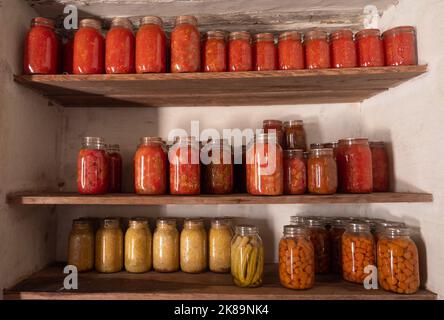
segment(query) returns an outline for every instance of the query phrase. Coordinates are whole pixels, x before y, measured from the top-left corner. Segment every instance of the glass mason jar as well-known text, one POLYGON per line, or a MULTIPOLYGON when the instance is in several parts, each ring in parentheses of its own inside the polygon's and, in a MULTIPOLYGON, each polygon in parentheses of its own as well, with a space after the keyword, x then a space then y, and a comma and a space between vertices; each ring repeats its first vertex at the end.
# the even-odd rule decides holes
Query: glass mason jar
POLYGON ((94 19, 84 19, 80 21, 79 28, 75 35, 74 41, 73 62, 73 74, 103 74, 104 68, 105 42, 101 32, 101 21, 94 19))
POLYGON ((340 218, 332 219, 331 226, 329 232, 330 239, 331 259, 331 273, 342 275, 342 236, 345 231, 345 226, 347 222, 346 220, 340 218))
POLYGON ((95 244, 95 267, 98 272, 105 273, 113 273, 121 271, 123 267, 123 233, 121 229, 119 219, 113 218, 107 218, 102 221, 101 226, 96 233, 95 244))
POLYGON ((304 50, 302 42, 302 33, 295 31, 288 31, 280 34, 278 44, 278 66, 280 70, 293 70, 304 69, 305 65, 304 56, 304 50))
POLYGON ((180 248, 180 240, 179 233, 176 226, 176 219, 168 218, 159 218, 156 225, 156 229, 153 236, 153 267, 156 272, 174 272, 179 270, 180 248))
POLYGON ((384 142, 370 142, 370 146, 372 157, 372 165, 373 187, 373 192, 389 192, 389 161, 386 146, 384 142))
POLYGON ((305 49, 306 67, 309 69, 316 69, 329 68, 331 67, 330 56, 330 51, 328 39, 328 32, 315 30, 305 33, 304 42, 305 49))
POLYGON ((252 53, 251 38, 250 33, 246 31, 240 31, 236 32, 232 32, 229 34, 228 57, 228 71, 249 71, 253 70, 253 62, 252 53))
POLYGON ((200 194, 201 189, 200 182, 201 178, 200 157, 200 151, 199 142, 193 137, 180 137, 173 146, 169 149, 170 177, 170 194, 187 195, 193 195, 200 194))
POLYGON ((315 194, 333 194, 337 192, 338 179, 336 162, 334 158, 332 149, 323 148, 321 149, 312 149, 310 152, 307 167, 307 183, 309 192, 315 194))
POLYGON ((117 143, 113 145, 108 145, 107 150, 109 162, 109 183, 108 192, 113 193, 120 193, 122 190, 122 157, 120 153, 120 147, 117 143))
POLYGON ((168 169, 167 160, 167 153, 165 145, 160 137, 144 137, 140 139, 140 143, 134 157, 135 179, 135 191, 137 194, 156 195, 165 194, 167 187, 167 173, 168 169))
POLYGON ((207 234, 204 225, 203 219, 197 218, 192 218, 188 219, 185 219, 184 225, 180 237, 180 264, 182 272, 191 273, 200 273, 205 271, 207 267, 207 234))
POLYGON ((232 227, 230 219, 222 218, 214 218, 211 223, 211 227, 209 233, 209 269, 213 272, 222 273, 226 273, 230 272, 231 264, 231 241, 233 237, 232 227))
POLYGON ((370 231, 370 227, 367 223, 357 222, 352 222, 346 225, 346 230, 342 237, 342 260, 343 278, 346 280, 351 282, 362 283, 368 275, 364 270, 367 266, 376 264, 375 255, 375 249, 374 238, 370 231))
POLYGON ((373 188, 372 163, 372 156, 368 140, 363 138, 349 138, 339 140, 339 146, 337 152, 338 175, 339 181, 339 187, 342 192, 349 193, 368 193, 372 192, 373 188))
POLYGON ((416 31, 414 27, 410 26, 403 26, 399 27, 393 28, 384 32, 382 36, 383 38, 385 50, 385 60, 387 66, 416 65, 418 64, 417 48, 416 31))
POLYGON ((56 74, 59 62, 59 46, 57 37, 55 31, 55 24, 53 20, 40 17, 38 17, 31 20, 31 27, 25 39, 24 50, 24 74, 56 74))
POLYGON ((136 71, 138 74, 147 73, 159 73, 166 72, 166 36, 163 27, 162 19, 156 16, 146 16, 141 20, 141 24, 136 36, 136 42, 135 59, 136 71))
POLYGON ((105 70, 107 74, 125 74, 134 73, 135 69, 135 37, 132 30, 133 26, 129 19, 125 18, 114 18, 111 23, 111 27, 106 36, 105 70))
POLYGON ((236 160, 236 154, 235 152, 234 163, 234 172, 235 172, 234 176, 235 184, 234 182, 235 188, 235 192, 240 193, 245 193, 246 191, 246 147, 247 146, 243 145, 237 149, 239 154, 239 157, 237 161, 236 160), (236 163, 236 162, 240 162, 241 159, 241 163, 236 163))
POLYGON ((246 160, 247 162, 247 193, 254 195, 282 195, 283 193, 284 182, 283 165, 283 152, 281 147, 276 141, 276 135, 272 134, 261 134, 256 136, 254 140, 250 142, 249 146, 247 148, 246 160))
POLYGON ((337 149, 339 145, 337 142, 330 142, 332 143, 327 143, 323 144, 323 147, 326 148, 333 149, 333 154, 335 159, 336 159, 337 151, 337 149))
POLYGON ((306 139, 306 134, 304 128, 302 120, 290 120, 292 121, 287 121, 283 123, 283 128, 285 137, 284 141, 285 141, 283 148, 288 149, 301 149, 306 152, 307 148, 306 139))
POLYGON ((200 34, 197 25, 197 19, 193 16, 177 16, 175 23, 175 27, 171 34, 171 73, 194 72, 199 72, 201 68, 201 49, 200 47, 201 43, 200 34))
POLYGON ((330 34, 330 47, 331 61, 332 67, 337 68, 352 68, 357 66, 357 61, 356 46, 353 37, 353 32, 347 29, 343 29, 335 31, 330 34))
POLYGON ((203 72, 223 72, 227 71, 227 52, 225 40, 226 35, 224 31, 208 31, 205 35, 204 41, 203 43, 202 58, 203 72))
POLYGON ((74 39, 74 34, 73 32, 69 32, 65 34, 65 35, 62 46, 62 72, 65 74, 72 74, 73 72, 73 61, 74 39))
POLYGON ((358 67, 381 67, 385 65, 384 46, 379 29, 365 29, 360 31, 355 35, 358 60, 358 67))
POLYGON ((209 155, 209 163, 202 166, 203 172, 203 185, 205 193, 214 194, 228 194, 233 192, 234 184, 234 175, 233 156, 231 146, 229 145, 227 140, 212 140, 204 146, 203 153, 205 156, 209 155))
POLYGON ((76 266, 78 272, 83 272, 91 270, 94 268, 94 231, 92 223, 90 221, 83 219, 77 219, 73 221, 71 231, 69 235, 68 250, 68 265, 72 265, 76 266))
POLYGON ((291 289, 308 289, 313 287, 315 278, 315 259, 314 248, 309 238, 309 233, 306 227, 299 225, 286 225, 284 228, 284 235, 279 244, 279 275, 280 283, 285 287, 291 289))
POLYGON ((257 227, 250 225, 237 225, 235 231, 235 235, 231 244, 231 273, 235 284, 240 287, 257 287, 262 284, 264 268, 264 251, 261 237, 259 235, 257 227))
POLYGON ((253 40, 253 58, 254 62, 253 65, 253 69, 257 71, 268 71, 277 69, 277 52, 276 47, 274 41, 274 35, 271 33, 260 33, 254 35, 253 40))
POLYGON ((329 234, 325 227, 325 225, 320 218, 306 218, 306 224, 308 228, 309 232, 309 237, 312 243, 314 248, 315 259, 315 274, 326 274, 330 272, 330 247, 329 234))
POLYGON ((85 137, 81 150, 79 151, 77 163, 77 178, 78 192, 81 194, 104 194, 107 192, 109 183, 109 159, 106 150, 106 146, 103 139, 99 137, 85 137))
POLYGON ((126 271, 133 273, 141 273, 148 272, 152 266, 152 236, 148 221, 146 218, 134 218, 129 220, 128 228, 125 234, 125 253, 124 262, 126 271))
POLYGON ((388 227, 385 231, 377 246, 378 276, 379 285, 385 290, 397 293, 408 294, 414 293, 418 290, 420 285, 419 262, 417 246, 410 237, 410 230, 406 227, 388 227))
POLYGON ((307 182, 307 178, 306 162, 303 156, 303 150, 297 149, 290 150, 284 150, 284 194, 303 194, 306 192, 307 182))
POLYGON ((278 120, 264 120, 263 123, 263 127, 264 133, 269 134, 271 134, 275 133, 277 137, 277 141, 283 150, 284 148, 285 150, 285 134, 283 125, 282 121, 278 120))

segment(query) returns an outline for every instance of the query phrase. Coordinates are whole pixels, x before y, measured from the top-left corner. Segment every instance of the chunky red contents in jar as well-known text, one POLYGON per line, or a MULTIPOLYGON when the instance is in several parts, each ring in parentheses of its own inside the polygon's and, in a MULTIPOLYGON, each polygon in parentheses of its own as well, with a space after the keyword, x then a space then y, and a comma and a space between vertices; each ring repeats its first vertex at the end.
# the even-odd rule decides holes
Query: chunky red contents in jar
POLYGON ((371 144, 372 162, 373 187, 373 192, 385 192, 389 191, 389 161, 387 151, 383 144, 374 144, 376 145, 371 144))
POLYGON ((357 61, 356 48, 355 43, 353 39, 353 34, 351 30, 339 30, 332 33, 330 43, 331 57, 331 61, 332 67, 337 68, 352 68, 357 66, 357 61))
POLYGON ((331 64, 330 59, 330 50, 326 32, 321 34, 323 35, 310 36, 310 32, 306 34, 306 39, 304 43, 305 47, 306 68, 311 69, 330 68, 331 64))
POLYGON ((334 194, 337 190, 338 183, 337 174, 337 169, 336 162, 334 158, 332 153, 328 154, 324 154, 323 151, 316 151, 321 149, 316 149, 312 152, 320 153, 314 156, 310 154, 307 165, 307 183, 309 192, 315 194, 334 194))
POLYGON ((200 193, 200 180, 201 176, 199 158, 199 149, 194 149, 190 146, 172 147, 170 150, 170 154, 169 158, 170 162, 170 194, 195 195, 200 193))
POLYGON ((224 162, 224 152, 221 151, 219 161, 215 161, 203 167, 204 173, 204 188, 206 193, 215 194, 227 194, 233 191, 234 176, 233 178, 233 166, 230 153, 225 153, 226 158, 224 162))
POLYGON ((237 38, 231 39, 231 37, 229 42, 228 57, 228 67, 229 71, 250 71, 253 69, 252 54, 252 49, 249 38, 245 39, 246 38, 237 38))
POLYGON ((175 73, 186 72, 196 72, 200 71, 201 65, 200 34, 196 26, 187 23, 183 23, 176 26, 171 34, 171 72, 175 73))
POLYGON ((74 41, 73 64, 73 74, 102 74, 104 70, 104 40, 102 35, 99 30, 91 27, 81 27, 76 33, 74 41))
POLYGON ((306 140, 306 136, 302 121, 295 121, 290 121, 284 122, 283 128, 284 126, 285 142, 285 149, 301 149, 305 151, 307 149, 306 140))
POLYGON ((134 68, 135 60, 134 62, 135 48, 135 37, 130 29, 123 27, 113 27, 108 33, 106 37, 106 57, 105 61, 107 74, 123 74, 134 73, 135 67, 134 68))
POLYGON ((298 33, 293 36, 290 34, 286 35, 286 33, 280 35, 278 46, 278 65, 280 70, 293 70, 302 69, 305 67, 304 54, 304 49, 301 41, 301 37, 299 33, 298 33))
POLYGON ((356 43, 358 59, 358 65, 361 67, 380 67, 385 65, 384 48, 383 42, 380 36, 380 31, 377 29, 366 29, 362 30, 356 34, 356 43))
POLYGON ((285 134, 283 126, 282 121, 278 120, 264 120, 263 123, 263 127, 264 133, 271 134, 276 134, 277 141, 282 148, 282 149, 286 149, 285 142, 285 134))
POLYGON ((33 19, 33 25, 26 36, 24 52, 24 74, 56 74, 58 66, 58 54, 59 48, 58 41, 53 26, 53 22, 47 19, 39 18, 33 19))
POLYGON ((418 61, 417 52, 416 33, 414 27, 397 27, 384 32, 383 36, 385 51, 385 58, 387 66, 413 65, 417 65, 418 61))
POLYGON ((122 188, 122 158, 119 152, 111 152, 108 154, 109 158, 109 183, 108 192, 113 193, 120 193, 122 188))
POLYGON ((72 74, 73 72, 73 54, 74 42, 74 38, 69 38, 63 45, 63 72, 65 73, 72 74))
POLYGON ((202 57, 203 71, 208 72, 223 72, 227 70, 227 56, 225 40, 222 38, 209 38, 212 36, 208 34, 208 38, 204 41, 203 48, 202 57))
POLYGON ((136 72, 140 74, 143 73, 157 73, 166 72, 166 37, 162 27, 156 24, 146 24, 141 26, 137 33, 136 40, 136 72))
POLYGON ((259 71, 266 71, 273 70, 277 69, 277 54, 276 47, 274 43, 273 34, 257 34, 256 38, 253 46, 254 70, 259 71))
POLYGON ((306 187, 307 183, 306 178, 306 164, 301 153, 301 157, 296 157, 284 156, 284 194, 304 194, 306 191, 306 187))
POLYGON ((135 190, 137 194, 144 194, 157 195, 166 193, 167 185, 167 170, 169 169, 167 166, 167 154, 163 147, 159 144, 153 144, 151 145, 143 145, 139 146, 134 157, 135 177, 135 190))
POLYGON ((82 194, 105 194, 108 189, 109 170, 108 165, 108 154, 103 150, 81 149, 78 156, 77 169, 78 179, 77 177, 78 192, 82 194))

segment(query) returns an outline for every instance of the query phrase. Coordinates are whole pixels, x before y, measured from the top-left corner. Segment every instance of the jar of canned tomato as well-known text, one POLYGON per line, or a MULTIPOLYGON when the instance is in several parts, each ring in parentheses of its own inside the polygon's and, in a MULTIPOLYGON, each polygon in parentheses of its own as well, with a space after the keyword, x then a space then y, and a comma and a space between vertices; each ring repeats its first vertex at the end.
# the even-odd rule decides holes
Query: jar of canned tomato
POLYGON ((370 142, 370 147, 372 155, 372 165, 373 187, 373 192, 385 192, 389 191, 389 161, 386 147, 385 143, 381 141, 382 142, 370 142))
POLYGON ((331 257, 331 272, 337 274, 342 274, 342 236, 345 231, 346 220, 340 218, 336 218, 331 220, 331 226, 329 232, 330 241, 331 257))
POLYGON ((227 52, 225 40, 225 32, 221 31, 208 31, 205 35, 202 51, 202 63, 204 72, 222 72, 227 71, 227 52))
POLYGON ((253 69, 257 71, 268 71, 277 69, 277 54, 276 47, 274 41, 274 35, 271 33, 260 33, 254 35, 253 40, 253 57, 254 61, 253 65, 253 69))
POLYGON ((218 139, 209 141, 204 147, 202 158, 204 164, 202 168, 203 170, 203 184, 205 192, 211 194, 228 194, 233 192, 234 184, 234 171, 231 146, 229 145, 227 140, 216 140, 218 139), (203 159, 204 156, 208 156, 208 159, 203 159))
POLYGON ((291 70, 304 69, 305 65, 304 56, 304 50, 302 42, 302 36, 300 32, 294 31, 287 31, 289 32, 284 32, 279 35, 278 48, 278 66, 280 70, 291 70))
POLYGON ((340 188, 341 191, 347 193, 368 193, 372 192, 373 188, 372 163, 372 156, 368 141, 368 139, 362 138, 349 138, 339 140, 339 146, 337 152, 338 173, 340 188))
POLYGON ((325 227, 324 223, 321 219, 317 218, 306 218, 305 222, 308 228, 309 234, 309 238, 313 244, 314 250, 315 274, 326 274, 330 272, 330 249, 329 234, 325 227))
POLYGON ((228 71, 249 71, 253 70, 253 61, 252 54, 251 37, 249 32, 245 31, 239 31, 235 32, 231 32, 229 35, 228 56, 228 71))
POLYGON ((125 74, 134 73, 135 67, 135 39, 132 28, 132 24, 128 18, 114 18, 111 23, 111 27, 106 36, 105 70, 107 74, 125 74))
POLYGON ((301 149, 306 151, 307 147, 306 142, 306 135, 303 124, 303 120, 292 120, 290 121, 286 121, 283 123, 284 135, 285 135, 284 142, 284 149, 301 149))
POLYGON ((305 194, 307 185, 306 170, 306 161, 304 160, 303 153, 304 151, 300 149, 293 149, 289 150, 284 150, 284 194, 305 194))
POLYGON ((73 72, 73 60, 74 38, 74 34, 71 32, 69 32, 65 35, 64 40, 62 46, 62 72, 66 74, 72 74, 73 72))
POLYGON ((135 191, 137 194, 154 195, 165 194, 167 187, 167 173, 168 169, 167 162, 167 153, 166 148, 160 137, 144 137, 140 139, 140 143, 134 156, 135 182, 135 191))
POLYGON ((108 192, 113 193, 120 193, 122 188, 122 157, 120 153, 120 147, 117 143, 113 145, 108 145, 107 150, 109 162, 109 185, 108 192))
POLYGON ((171 34, 171 73, 194 72, 199 72, 201 68, 201 49, 200 47, 201 43, 200 34, 197 25, 197 19, 193 16, 177 16, 175 23, 175 27, 171 34))
POLYGON ((290 219, 290 224, 293 225, 301 225, 305 226, 306 224, 306 219, 309 217, 301 216, 291 216, 290 219))
POLYGON ((410 26, 402 26, 394 28, 388 30, 383 33, 383 38, 385 50, 385 61, 388 66, 415 65, 418 65, 417 48, 416 31, 414 27, 410 26))
POLYGON ((105 42, 101 32, 101 21, 94 19, 84 19, 80 21, 79 30, 76 32, 74 40, 73 63, 73 74, 103 74, 104 68, 105 42))
POLYGON ((145 73, 157 73, 166 72, 166 36, 163 27, 162 19, 156 16, 145 16, 141 21, 141 25, 136 36, 136 45, 135 58, 136 72, 140 74, 145 73))
POLYGON ((283 160, 283 152, 281 147, 277 142, 275 134, 258 134, 255 138, 249 145, 247 148, 246 158, 247 168, 247 192, 253 195, 282 195, 284 187, 283 160))
POLYGON ((328 33, 324 31, 316 30, 305 33, 304 41, 305 51, 306 67, 309 69, 314 69, 331 68, 330 51, 328 39, 328 33))
POLYGON ((267 133, 276 134, 277 140, 277 141, 284 150, 285 148, 285 134, 283 125, 282 121, 278 120, 264 120, 263 123, 263 127, 264 133, 267 133))
POLYGON ((332 67, 337 68, 352 68, 357 66, 357 61, 356 48, 355 43, 353 37, 353 32, 348 29, 344 29, 335 31, 330 34, 330 45, 331 61, 332 67))
POLYGON ((380 29, 365 29, 360 31, 355 35, 358 60, 358 67, 381 67, 385 65, 384 48, 383 42, 381 38, 380 29))
POLYGON ((23 65, 25 74, 56 74, 58 66, 58 53, 59 49, 58 40, 55 31, 55 24, 53 20, 40 17, 32 19, 30 29, 26 36, 24 50, 24 63, 23 65))
POLYGON ((332 149, 322 148, 318 149, 312 149, 310 152, 307 167, 307 183, 309 192, 315 194, 334 194, 337 190, 338 181, 337 180, 337 166, 334 158, 332 149))

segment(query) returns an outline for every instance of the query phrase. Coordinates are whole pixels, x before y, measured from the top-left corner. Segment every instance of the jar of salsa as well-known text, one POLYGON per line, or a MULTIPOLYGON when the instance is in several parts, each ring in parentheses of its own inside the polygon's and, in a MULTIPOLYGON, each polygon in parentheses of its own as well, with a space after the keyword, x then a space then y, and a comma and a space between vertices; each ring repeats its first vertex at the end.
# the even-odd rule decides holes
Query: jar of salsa
POLYGON ((200 34, 197 27, 197 19, 193 16, 177 16, 175 23, 175 27, 171 34, 171 73, 194 72, 199 72, 201 68, 201 52, 200 45, 201 43, 200 34))
POLYGON ((339 140, 339 146, 337 152, 338 173, 340 189, 342 192, 349 193, 368 193, 372 192, 373 188, 372 163, 372 156, 368 141, 368 139, 360 138, 349 138, 339 140))
POLYGON ((283 193, 284 182, 283 163, 283 152, 281 146, 277 143, 275 134, 258 134, 255 138, 249 145, 247 148, 246 161, 247 165, 247 193, 254 195, 282 195, 283 193))
POLYGON ((132 25, 129 19, 125 18, 113 18, 110 29, 106 36, 105 70, 107 74, 125 74, 134 73, 135 69, 135 39, 132 28, 132 25))
POLYGON ((370 142, 370 146, 372 157, 372 165, 373 187, 373 192, 385 192, 389 191, 389 161, 386 146, 384 142, 370 142))
POLYGON ((304 56, 304 51, 302 41, 302 36, 300 32, 294 31, 289 31, 280 34, 278 44, 278 66, 280 70, 291 70, 304 69, 305 65, 304 56))
POLYGON ((73 74, 102 74, 104 70, 104 51, 105 43, 101 31, 101 21, 94 19, 84 19, 80 21, 79 30, 76 32, 74 40, 73 63, 73 74))
POLYGON ((201 169, 200 168, 200 152, 199 143, 195 137, 180 137, 174 145, 169 149, 170 175, 170 194, 187 195, 193 195, 200 194, 201 187, 200 182, 201 169))
POLYGON ((73 33, 68 33, 65 38, 63 44, 62 49, 63 61, 62 72, 66 74, 72 74, 73 72, 73 57, 74 41, 74 37, 73 33))
POLYGON ((281 148, 285 149, 285 135, 282 121, 278 120, 264 120, 263 123, 263 127, 264 133, 269 133, 274 134, 275 132, 277 139, 277 141, 281 147, 281 148))
POLYGON ((166 193, 167 183, 167 173, 168 169, 167 162, 167 153, 166 148, 160 137, 144 137, 140 139, 140 143, 134 157, 135 181, 135 193, 143 195, 158 195, 166 193))
POLYGON ((40 17, 38 17, 31 20, 31 28, 26 36, 24 50, 24 74, 56 74, 58 66, 58 54, 59 49, 58 40, 55 31, 55 24, 53 20, 40 17))
POLYGON ((304 160, 303 153, 304 151, 300 149, 294 149, 290 150, 284 150, 284 194, 304 194, 306 191, 307 182, 306 179, 306 161, 304 160))
POLYGON ((77 178, 78 192, 81 194, 104 194, 107 192, 109 183, 109 161, 104 140, 98 137, 85 137, 82 147, 78 155, 77 166, 77 178))
POLYGON ((273 70, 277 69, 277 54, 276 47, 274 41, 274 35, 271 33, 260 33, 254 35, 253 40, 253 58, 254 62, 253 65, 253 69, 257 71, 266 71, 273 70))
POLYGON ((380 34, 380 30, 376 29, 365 29, 360 31, 355 35, 356 39, 356 44, 358 60, 358 67, 381 67, 385 65, 384 48, 383 42, 380 34))
POLYGON ((68 243, 68 265, 72 265, 76 266, 78 272, 83 272, 91 270, 94 268, 94 231, 92 223, 90 221, 83 219, 77 219, 73 221, 68 243))
POLYGON ((202 56, 203 72, 222 72, 227 71, 227 52, 225 40, 225 32, 221 31, 208 31, 205 35, 203 46, 202 56))
POLYGON ((117 143, 113 145, 108 145, 107 150, 109 162, 109 185, 108 192, 113 193, 120 193, 122 186, 122 158, 120 152, 120 147, 117 143))
POLYGON ((283 125, 285 137, 284 142, 285 140, 284 147, 286 149, 301 149, 306 151, 307 147, 306 142, 306 135, 303 124, 303 120, 292 120, 290 121, 284 121, 283 125))
POLYGON ((329 232, 331 256, 331 273, 342 275, 342 236, 345 231, 345 226, 347 222, 346 220, 340 218, 332 219, 331 226, 329 232))
POLYGON ((332 67, 337 68, 352 68, 357 66, 357 61, 356 48, 355 43, 353 37, 353 31, 346 29, 334 31, 330 35, 330 47, 331 61, 332 67))
POLYGON ((314 218, 306 218, 305 222, 308 228, 309 238, 313 245, 314 249, 314 264, 315 262, 314 270, 316 274, 326 274, 330 272, 330 247, 329 234, 325 227, 324 223, 321 219, 313 217, 314 218))
POLYGON ((136 71, 138 74, 147 73, 157 73, 166 72, 166 36, 162 26, 164 25, 160 17, 154 16, 147 16, 141 19, 141 25, 136 36, 136 48, 135 57, 136 71))
POLYGON ((232 32, 229 34, 228 57, 228 71, 249 71, 253 70, 253 65, 251 41, 251 37, 249 32, 243 31, 236 32, 232 32))
POLYGON ((410 26, 401 26, 388 30, 383 33, 383 38, 385 50, 385 57, 386 65, 390 66, 413 65, 418 65, 416 31, 414 27, 410 26))
POLYGON ((316 69, 329 68, 331 67, 330 56, 330 51, 328 39, 328 32, 315 30, 305 33, 304 41, 305 51, 306 67, 309 69, 316 69))
POLYGON ((102 221, 101 226, 96 234, 95 245, 95 264, 97 272, 106 273, 114 273, 122 270, 124 257, 123 256, 123 232, 122 232, 119 219, 113 218, 107 218, 102 221))
POLYGON ((212 140, 204 146, 203 156, 208 156, 202 168, 204 173, 203 183, 205 192, 211 194, 228 194, 233 192, 234 182, 233 172, 234 173, 231 145, 230 147, 227 140, 212 140))
POLYGON ((318 149, 312 149, 310 152, 307 167, 307 176, 308 192, 315 194, 334 194, 337 190, 338 181, 337 178, 337 166, 334 158, 332 149, 322 148, 318 149))
POLYGON ((146 218, 133 218, 129 220, 128 228, 125 234, 125 250, 124 263, 126 271, 133 273, 139 273, 148 272, 152 266, 152 236, 148 221, 146 218))

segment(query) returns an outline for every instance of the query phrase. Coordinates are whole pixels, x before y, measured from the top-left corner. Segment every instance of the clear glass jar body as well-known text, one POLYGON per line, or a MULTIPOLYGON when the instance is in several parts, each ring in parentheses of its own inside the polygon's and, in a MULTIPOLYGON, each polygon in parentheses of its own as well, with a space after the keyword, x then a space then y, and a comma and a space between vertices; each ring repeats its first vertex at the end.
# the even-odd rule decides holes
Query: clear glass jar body
POLYGON ((306 67, 309 69, 315 69, 330 68, 331 64, 330 51, 327 32, 323 31, 310 31, 305 34, 304 47, 305 45, 305 51, 306 67))
POLYGON ((315 194, 334 194, 337 190, 338 182, 337 165, 333 155, 333 149, 312 149, 309 155, 307 166, 307 183, 309 192, 315 194))
POLYGON ((303 156, 303 150, 299 149, 295 149, 291 150, 284 150, 284 194, 303 194, 306 192, 307 184, 307 177, 306 162, 303 156))
POLYGON ((246 160, 247 162, 247 193, 254 195, 282 195, 284 187, 283 160, 283 152, 281 146, 277 143, 274 135, 263 134, 256 137, 247 148, 246 160))
POLYGON ((72 265, 76 266, 78 272, 83 272, 91 270, 94 268, 94 232, 93 227, 89 220, 78 219, 73 221, 72 227, 71 231, 69 235, 68 248, 68 265, 72 265))
POLYGON ((95 246, 95 267, 98 272, 105 273, 113 273, 121 271, 123 267, 123 245, 124 247, 123 238, 123 233, 120 227, 119 219, 106 219, 102 221, 101 226, 96 233, 95 246))
POLYGON ((132 25, 128 18, 115 18, 112 22, 111 27, 106 36, 105 66, 106 74, 125 74, 134 73, 135 69, 135 37, 132 30, 132 25))
POLYGON ((388 30, 383 33, 383 37, 385 52, 385 60, 387 66, 416 65, 418 64, 417 48, 416 31, 414 27, 408 26, 401 26, 403 27, 398 27, 388 30))
POLYGON ((278 120, 264 120, 263 123, 263 127, 264 133, 269 134, 276 134, 277 140, 282 149, 286 149, 285 142, 285 133, 282 121, 278 120))
POLYGON ((228 194, 233 192, 234 186, 234 176, 233 156, 231 147, 227 142, 220 140, 212 140, 204 146, 204 155, 208 155, 211 162, 202 166, 203 172, 203 185, 205 193, 214 194, 228 194))
POLYGON ((232 226, 230 220, 220 218, 218 219, 214 219, 211 223, 211 227, 209 233, 209 268, 212 272, 221 273, 226 273, 230 272, 231 264, 231 242, 233 235, 232 226))
POLYGON ((293 70, 304 69, 305 65, 304 56, 304 48, 302 42, 302 38, 301 33, 295 31, 283 32, 279 37, 278 48, 278 68, 281 70, 293 70))
POLYGON ((109 145, 107 149, 108 156, 109 162, 109 177, 108 182, 109 180, 108 192, 113 193, 120 193, 122 190, 122 157, 120 153, 120 145, 109 145))
POLYGON ((384 46, 382 39, 381 40, 380 30, 376 29, 364 29, 356 34, 356 44, 358 60, 358 67, 381 67, 385 65, 384 46))
POLYGON ((336 218, 333 222, 331 227, 329 231, 330 240, 331 260, 331 273, 342 275, 342 236, 345 231, 345 221, 336 218))
POLYGON ((102 74, 104 70, 105 42, 101 32, 101 22, 93 19, 85 19, 80 22, 80 29, 76 32, 74 40, 73 63, 73 74, 102 74))
POLYGON ((133 273, 142 273, 150 271, 152 267, 152 236, 147 219, 142 218, 140 219, 131 219, 129 222, 129 226, 125 234, 125 251, 124 263, 126 271, 133 273))
POLYGON ((202 219, 187 219, 185 221, 183 229, 180 236, 180 264, 182 272, 193 273, 200 273, 205 271, 207 267, 207 260, 208 256, 207 251, 207 234, 202 219))
POLYGON ((308 226, 309 236, 314 248, 315 262, 315 274, 326 274, 330 272, 330 247, 329 234, 321 220, 314 218, 307 218, 306 221, 306 225, 308 226))
POLYGON ((176 18, 176 25, 171 34, 171 73, 194 72, 199 72, 201 68, 201 41, 196 18, 192 16, 180 16, 176 18))
POLYGON ((274 43, 274 35, 271 33, 259 33, 254 36, 253 45, 253 69, 257 71, 268 71, 277 69, 277 52, 276 47, 274 43))
POLYGON ((303 120, 293 120, 291 121, 286 121, 283 125, 285 138, 283 147, 285 150, 292 149, 301 149, 305 151, 307 150, 306 135, 303 124, 303 120))
POLYGON ((331 63, 333 68, 352 68, 357 66, 357 59, 356 48, 355 43, 353 37, 353 31, 346 29, 333 31, 330 36, 330 45, 331 63))
POLYGON ((136 71, 138 74, 147 73, 159 73, 166 72, 166 36, 162 26, 162 20, 158 17, 152 16, 148 16, 143 18, 139 29, 136 36, 136 46, 135 57, 136 71))
POLYGON ((373 187, 373 192, 389 192, 389 160, 387 150, 384 142, 370 142, 370 146, 372 157, 372 165, 373 187))
POLYGON ((205 39, 203 43, 202 54, 202 63, 204 72, 222 72, 227 71, 227 51, 225 39, 225 33, 222 31, 208 31, 206 34, 205 39))
POLYGON ((156 272, 174 272, 179 270, 180 264, 180 238, 179 233, 176 227, 176 219, 158 219, 156 229, 153 236, 153 267, 156 272))
POLYGON ((281 284, 285 287, 291 289, 308 289, 313 287, 315 279, 315 259, 314 248, 310 240, 308 230, 302 226, 289 225, 284 227, 284 237, 280 240, 279 247, 279 276, 281 284))
POLYGON ((234 32, 230 33, 229 37, 228 52, 228 70, 233 72, 234 71, 249 71, 253 70, 253 56, 251 42, 251 37, 249 32, 243 31, 238 32, 234 32))
POLYGON ((257 228, 253 226, 246 226, 236 226, 235 236, 232 241, 231 248, 231 274, 236 285, 240 287, 257 287, 262 284, 264 265, 264 251, 261 237, 259 235, 257 228))
POLYGON ((167 163, 167 153, 166 148, 161 139, 157 137, 145 137, 142 138, 134 157, 135 179, 135 191, 137 194, 156 195, 165 194, 167 187, 167 172, 169 169, 167 163))

